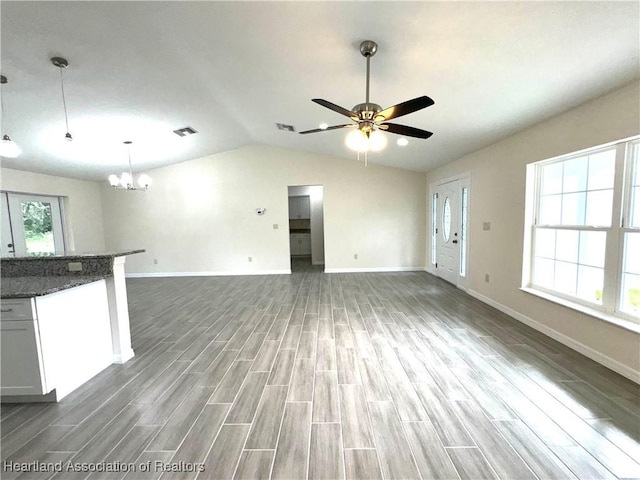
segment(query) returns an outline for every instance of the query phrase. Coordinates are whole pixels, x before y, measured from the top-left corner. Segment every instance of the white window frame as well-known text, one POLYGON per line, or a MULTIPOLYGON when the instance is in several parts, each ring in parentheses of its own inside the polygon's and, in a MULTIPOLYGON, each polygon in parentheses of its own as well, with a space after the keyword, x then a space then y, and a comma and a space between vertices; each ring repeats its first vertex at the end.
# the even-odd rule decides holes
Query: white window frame
POLYGON ((640 135, 629 138, 537 162, 527 166, 527 199, 525 217, 525 235, 523 253, 523 275, 522 290, 540 296, 549 300, 636 331, 640 331, 640 318, 621 310, 622 292, 622 276, 625 232, 640 232, 640 228, 628 227, 631 202, 631 184, 633 172, 633 158, 632 153, 635 146, 640 143, 640 135), (561 162, 611 149, 616 150, 611 223, 609 227, 542 225, 537 224, 541 191, 541 167, 547 165, 561 162), (600 305, 551 289, 533 284, 536 231, 545 228, 557 230, 588 231, 604 231, 606 236, 602 305, 600 305))

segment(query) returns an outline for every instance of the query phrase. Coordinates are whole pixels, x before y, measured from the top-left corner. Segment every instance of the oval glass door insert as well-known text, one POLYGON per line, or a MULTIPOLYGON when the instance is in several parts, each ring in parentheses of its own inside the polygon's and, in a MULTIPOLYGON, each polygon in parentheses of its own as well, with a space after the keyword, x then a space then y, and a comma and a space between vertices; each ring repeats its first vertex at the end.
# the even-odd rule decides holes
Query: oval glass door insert
POLYGON ((442 219, 443 231, 443 237, 445 242, 448 242, 450 237, 451 223, 451 210, 450 199, 448 196, 443 203, 443 215, 442 219))

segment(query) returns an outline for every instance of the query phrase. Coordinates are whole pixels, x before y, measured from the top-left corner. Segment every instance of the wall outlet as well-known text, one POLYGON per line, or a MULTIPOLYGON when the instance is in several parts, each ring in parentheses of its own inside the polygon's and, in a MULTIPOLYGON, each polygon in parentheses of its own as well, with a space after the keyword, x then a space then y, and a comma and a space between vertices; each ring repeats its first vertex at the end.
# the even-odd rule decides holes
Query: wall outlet
POLYGON ((158 259, 156 258, 157 259, 153 259, 153 264, 156 265, 158 264, 158 259))
POLYGON ((491 282, 490 281, 490 276, 489 274, 485 274, 484 282, 485 281, 487 283, 491 282))
POLYGON ((483 229, 484 231, 488 231, 491 230, 491 222, 483 222, 483 229))
POLYGON ((275 230, 279 228, 279 225, 277 224, 273 224, 273 229, 275 230))
POLYGON ((249 263, 250 262, 252 262, 252 258, 250 255, 248 258, 249 263))
POLYGON ((78 272, 83 270, 83 266, 81 262, 69 262, 68 265, 68 271, 71 272, 78 272))
POLYGON ((354 259, 357 260, 358 258, 358 254, 354 254, 354 259))

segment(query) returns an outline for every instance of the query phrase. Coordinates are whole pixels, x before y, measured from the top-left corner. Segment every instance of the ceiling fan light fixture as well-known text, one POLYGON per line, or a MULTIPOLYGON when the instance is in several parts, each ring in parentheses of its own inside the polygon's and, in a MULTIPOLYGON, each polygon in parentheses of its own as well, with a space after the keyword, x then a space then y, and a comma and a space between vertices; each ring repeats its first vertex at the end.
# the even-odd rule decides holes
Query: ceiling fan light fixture
POLYGON ((387 140, 384 134, 378 130, 374 130, 369 133, 369 135, 363 130, 358 129, 352 131, 346 136, 345 141, 347 147, 354 151, 362 153, 371 151, 375 152, 380 151, 385 148, 387 144, 387 140))
POLYGON ((319 124, 319 129, 324 130, 326 130, 327 129, 329 125, 328 124, 323 122, 319 124))
POLYGON ((397 140, 397 145, 402 147, 407 146, 409 142, 408 141, 406 138, 402 137, 397 140))

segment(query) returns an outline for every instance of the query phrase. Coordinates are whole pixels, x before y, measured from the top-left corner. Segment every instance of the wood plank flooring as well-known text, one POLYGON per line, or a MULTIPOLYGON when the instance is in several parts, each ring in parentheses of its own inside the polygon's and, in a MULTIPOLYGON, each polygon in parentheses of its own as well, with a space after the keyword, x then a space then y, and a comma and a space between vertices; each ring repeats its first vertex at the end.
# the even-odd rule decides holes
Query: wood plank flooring
POLYGON ((134 279, 127 281, 135 358, 124 365, 113 365, 57 404, 1 405, 2 479, 275 479, 577 479, 640 479, 640 387, 624 378, 425 273, 325 274, 315 270, 279 276, 134 279), (8 465, 38 461, 30 468, 63 467, 63 471, 12 472, 8 465), (91 471, 96 466, 120 471, 91 471))

